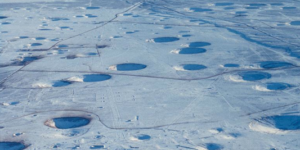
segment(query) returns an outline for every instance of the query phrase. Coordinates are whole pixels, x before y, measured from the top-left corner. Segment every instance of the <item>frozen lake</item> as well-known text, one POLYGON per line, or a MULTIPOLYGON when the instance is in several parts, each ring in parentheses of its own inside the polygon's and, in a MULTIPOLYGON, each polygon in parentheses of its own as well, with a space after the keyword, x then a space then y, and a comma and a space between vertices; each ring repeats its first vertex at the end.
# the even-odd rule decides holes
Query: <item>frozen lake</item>
POLYGON ((72 149, 147 150, 281 150, 298 150, 300 141, 300 88, 300 1, 285 1, 281 0, 263 1, 181 0, 66 0, 0 0, 0 150, 72 149))

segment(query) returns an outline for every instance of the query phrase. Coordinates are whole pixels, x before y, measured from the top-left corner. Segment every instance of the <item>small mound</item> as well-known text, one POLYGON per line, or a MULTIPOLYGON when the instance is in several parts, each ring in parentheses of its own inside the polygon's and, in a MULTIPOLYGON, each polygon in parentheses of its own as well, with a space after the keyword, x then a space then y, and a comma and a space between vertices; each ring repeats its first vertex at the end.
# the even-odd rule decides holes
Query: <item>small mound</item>
POLYGON ((185 64, 183 65, 182 65, 184 70, 194 71, 195 70, 202 70, 208 68, 206 66, 197 64, 185 64))
POLYGON ((206 51, 206 49, 202 48, 192 48, 188 47, 186 48, 182 48, 179 50, 172 51, 173 53, 182 54, 194 54, 205 53, 206 51))
POLYGON ((193 7, 188 9, 190 10, 188 11, 197 12, 207 12, 212 11, 212 9, 202 8, 193 7))
POLYGON ((90 119, 85 118, 81 117, 62 117, 58 118, 54 118, 45 122, 45 126, 46 125, 50 127, 61 129, 65 129, 76 128, 88 125, 90 123, 90 119))
POLYGON ((243 80, 248 81, 256 81, 260 80, 267 79, 271 78, 271 74, 265 72, 255 71, 246 71, 248 72, 243 72, 239 73, 239 76, 241 76, 243 80))
POLYGON ((293 86, 292 85, 285 83, 275 82, 277 83, 267 83, 266 89, 267 88, 269 90, 284 90, 289 88, 293 86))
POLYGON ((52 87, 60 87, 67 86, 71 84, 72 83, 68 81, 58 80, 60 81, 55 81, 52 85, 52 87))
POLYGON ((230 68, 233 67, 239 67, 239 64, 225 64, 222 66, 230 68))
POLYGON ((3 150, 22 150, 26 148, 26 147, 23 143, 17 142, 0 142, 0 149, 3 150))
POLYGON ((161 43, 172 42, 177 41, 180 39, 176 37, 160 37, 152 39, 155 43, 161 43))
POLYGON ((281 115, 283 116, 275 115, 277 116, 273 116, 263 117, 261 118, 256 120, 255 122, 251 122, 249 126, 250 128, 251 129, 256 131, 269 133, 280 134, 287 133, 287 131, 295 131, 300 129, 300 116, 294 115, 281 115))
POLYGON ((188 44, 188 47, 193 48, 202 47, 211 45, 211 43, 207 42, 192 42, 188 44))
POLYGON ((292 64, 287 62, 275 61, 263 61, 265 62, 260 62, 260 67, 264 68, 265 69, 272 69, 277 68, 290 67, 294 65, 292 64))
POLYGON ((295 26, 300 26, 300 21, 293 21, 289 24, 295 26))
POLYGON ((147 66, 143 64, 131 63, 123 63, 125 64, 120 64, 112 66, 109 67, 110 70, 125 71, 133 71, 138 70, 145 69, 147 66))
POLYGON ((87 74, 89 75, 84 75, 83 82, 96 82, 103 81, 107 80, 111 78, 111 76, 106 74, 87 74))
POLYGON ((0 19, 5 19, 9 17, 4 16, 0 16, 0 19))

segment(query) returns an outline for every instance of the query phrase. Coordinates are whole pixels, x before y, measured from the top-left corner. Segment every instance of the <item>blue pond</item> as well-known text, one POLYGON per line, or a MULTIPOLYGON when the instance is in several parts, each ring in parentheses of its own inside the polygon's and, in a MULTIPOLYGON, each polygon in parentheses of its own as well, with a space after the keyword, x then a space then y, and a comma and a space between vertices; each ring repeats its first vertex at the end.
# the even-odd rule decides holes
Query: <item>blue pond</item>
POLYGON ((186 70, 190 70, 191 71, 196 70, 200 70, 208 68, 207 67, 203 65, 195 64, 187 64, 183 65, 183 68, 186 70))
POLYGON ((90 149, 104 149, 104 145, 92 145, 94 146, 90 146, 90 149))
POLYGON ((52 86, 55 87, 60 87, 67 86, 71 84, 71 82, 59 80, 60 81, 55 81, 52 86))
POLYGON ((33 39, 37 40, 45 40, 47 38, 43 37, 37 37, 33 39))
POLYGON ((182 37, 189 37, 193 36, 189 34, 186 34, 182 35, 182 37))
POLYGON ((37 57, 31 56, 33 57, 26 57, 22 58, 22 60, 20 61, 16 61, 11 64, 12 65, 26 65, 36 60, 41 59, 41 57, 37 57))
POLYGON ((223 146, 218 144, 212 143, 207 143, 206 146, 207 150, 220 150, 224 148, 223 146))
POLYGON ((30 44, 30 46, 41 46, 43 44, 39 43, 34 43, 30 44))
POLYGON ((104 81, 109 79, 112 77, 110 75, 102 74, 90 74, 82 76, 84 77, 83 81, 86 82, 95 82, 104 81))
POLYGON ((189 47, 193 47, 194 48, 198 47, 202 47, 211 45, 211 43, 205 42, 191 42, 190 44, 189 42, 189 47))
POLYGON ((8 17, 5 16, 0 16, 0 19, 4 19, 8 17))
POLYGON ((30 38, 27 36, 20 36, 17 38, 23 39, 30 38))
POLYGON ((280 115, 276 116, 263 117, 260 121, 264 122, 273 126, 278 129, 285 130, 299 130, 300 128, 300 116, 294 115, 285 115, 279 116, 280 115))
POLYGON ((145 134, 141 134, 136 137, 138 140, 150 140, 151 138, 151 136, 145 134))
POLYGON ((54 17, 55 18, 50 18, 51 21, 59 21, 70 20, 68 18, 64 18, 54 17))
POLYGON ((272 90, 284 90, 289 88, 293 86, 292 85, 285 83, 275 82, 273 83, 267 83, 267 89, 272 90))
POLYGON ((239 64, 225 64, 224 67, 239 67, 239 64))
POLYGON ((300 26, 300 21, 292 21, 290 24, 294 26, 300 26))
POLYGON ((80 117, 62 117, 60 118, 54 118, 53 121, 55 124, 56 128, 61 129, 67 129, 81 127, 86 125, 90 123, 90 120, 86 118, 80 117))
POLYGON ((98 16, 91 14, 86 14, 84 15, 88 18, 96 18, 98 16))
POLYGON ((259 7, 256 7, 252 6, 250 7, 246 7, 246 9, 259 9, 259 7))
POLYGON ((0 142, 0 150, 22 150, 26 148, 24 144, 17 142, 0 142))
POLYGON ((221 3, 215 3, 215 6, 229 6, 234 4, 235 3, 227 2, 223 2, 221 3))
POLYGON ((264 79, 268 79, 271 78, 271 74, 265 72, 255 71, 249 71, 245 72, 242 72, 238 74, 242 77, 243 80, 248 81, 255 81, 264 79))
POLYGON ((86 7, 87 11, 88 10, 100 9, 100 7, 86 7))
POLYGON ((275 61, 263 61, 265 62, 260 62, 260 67, 264 68, 265 69, 272 69, 277 68, 290 67, 294 65, 292 64, 287 62, 275 61))
POLYGON ((147 66, 143 64, 129 63, 123 63, 125 64, 120 64, 116 65, 118 71, 129 71, 140 70, 146 68, 147 66))
POLYGON ((206 52, 206 49, 202 48, 191 48, 187 47, 189 48, 184 48, 180 49, 179 54, 195 54, 202 53, 206 52))
POLYGON ((284 7, 281 9, 285 10, 289 10, 296 9, 296 7, 284 7))
POLYGON ((180 39, 176 37, 157 37, 159 38, 155 38, 153 39, 155 43, 161 43, 172 42, 177 41, 180 39))
POLYGON ((5 25, 12 24, 9 22, 3 22, 0 24, 5 25))
POLYGON ((282 6, 284 4, 282 3, 271 3, 272 6, 282 6))
POLYGON ((193 7, 189 9, 192 10, 194 12, 205 12, 212 11, 212 9, 203 8, 199 8, 193 7))
POLYGON ((251 3, 253 4, 249 4, 249 6, 254 7, 261 7, 266 6, 266 4, 256 3, 251 3))

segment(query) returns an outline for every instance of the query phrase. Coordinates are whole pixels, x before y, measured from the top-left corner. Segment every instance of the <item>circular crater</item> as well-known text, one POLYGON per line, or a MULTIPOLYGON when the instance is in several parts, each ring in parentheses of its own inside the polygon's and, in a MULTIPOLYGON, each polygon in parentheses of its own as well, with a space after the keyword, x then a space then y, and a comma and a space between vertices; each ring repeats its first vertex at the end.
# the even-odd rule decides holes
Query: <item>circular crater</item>
POLYGON ((180 40, 178 37, 159 37, 155 38, 152 40, 156 43, 161 43, 172 42, 180 40))
POLYGON ((188 44, 188 47, 193 48, 202 47, 211 45, 211 43, 207 42, 192 42, 188 44))
POLYGON ((269 90, 284 90, 292 87, 293 86, 287 83, 275 82, 271 82, 266 84, 266 88, 269 90))
POLYGON ((255 71, 246 71, 248 72, 243 72, 239 73, 239 76, 241 76, 243 80, 248 81, 256 81, 260 80, 267 79, 271 78, 271 74, 265 72, 255 71))
POLYGON ((145 69, 147 66, 143 64, 131 63, 122 63, 124 64, 120 64, 112 66, 109 67, 110 70, 125 71, 133 71, 138 70, 145 69))
POLYGON ((53 128, 63 129, 67 129, 76 128, 88 125, 89 124, 91 120, 87 118, 81 117, 61 117, 57 118, 54 118, 45 122, 45 126, 46 125, 53 128))
POLYGON ((300 26, 300 21, 294 21, 290 22, 290 25, 296 26, 300 26))
POLYGON ((206 51, 206 49, 202 48, 192 48, 188 47, 186 48, 182 48, 179 50, 175 50, 174 53, 183 54, 194 54, 205 53, 206 51))
POLYGON ((264 68, 265 69, 281 68, 286 67, 290 67, 295 65, 292 64, 287 62, 275 61, 263 61, 265 62, 260 62, 260 67, 264 68))
POLYGON ((0 149, 3 150, 22 150, 26 148, 26 147, 23 143, 19 142, 0 142, 0 149))
POLYGON ((87 74, 89 75, 84 75, 83 78, 83 82, 98 82, 107 80, 111 78, 111 76, 106 74, 87 74))

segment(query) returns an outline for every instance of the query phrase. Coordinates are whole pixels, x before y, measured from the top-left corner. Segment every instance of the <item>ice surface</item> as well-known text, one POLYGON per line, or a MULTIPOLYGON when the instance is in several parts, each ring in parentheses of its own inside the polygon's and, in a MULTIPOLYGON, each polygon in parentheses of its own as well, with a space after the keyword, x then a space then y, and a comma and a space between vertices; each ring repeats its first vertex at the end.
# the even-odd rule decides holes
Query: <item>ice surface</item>
POLYGON ((300 56, 299 31, 300 2, 279 0, 265 1, 251 0, 228 1, 216 0, 191 1, 185 0, 128 0, 124 1, 106 0, 0 0, 0 141, 0 149, 24 149, 28 150, 43 149, 101 149, 122 150, 145 149, 154 150, 158 149, 169 150, 181 149, 212 150, 275 150, 280 149, 299 150, 299 115, 300 56))

